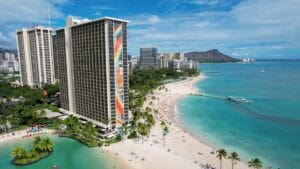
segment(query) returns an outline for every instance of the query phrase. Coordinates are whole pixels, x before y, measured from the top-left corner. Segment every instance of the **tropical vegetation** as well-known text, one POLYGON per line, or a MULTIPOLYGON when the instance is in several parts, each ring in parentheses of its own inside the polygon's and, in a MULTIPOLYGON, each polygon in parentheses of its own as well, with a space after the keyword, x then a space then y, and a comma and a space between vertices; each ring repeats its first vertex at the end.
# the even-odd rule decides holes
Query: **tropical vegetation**
MULTIPOLYGON (((164 84, 169 80, 178 80, 183 79, 187 77, 196 75, 198 74, 197 70, 189 70, 178 72, 172 69, 163 68, 161 69, 134 69, 132 75, 129 80, 130 85, 129 98, 129 107, 132 112, 134 116, 133 120, 129 123, 130 125, 129 129, 130 131, 128 138, 134 138, 141 137, 143 142, 145 137, 149 135, 152 126, 154 126, 155 122, 153 114, 150 112, 154 111, 150 107, 146 107, 145 110, 142 110, 142 107, 146 99, 147 94, 153 95, 153 90, 157 88, 162 89, 160 85, 164 84)), ((156 99, 155 96, 151 96, 152 100, 156 99)), ((166 125, 165 127, 166 131, 167 129, 166 125)), ((149 103, 152 105, 152 102, 149 103)))
MULTIPOLYGON (((236 165, 239 160, 240 162, 240 159, 238 153, 234 152, 233 152, 228 155, 227 154, 226 150, 224 149, 221 149, 217 150, 217 156, 216 156, 220 161, 220 169, 222 169, 222 159, 226 159, 227 158, 231 160, 232 168, 233 169, 234 169, 234 165, 236 165)), ((262 167, 262 163, 259 158, 253 158, 255 159, 251 159, 248 163, 248 167, 255 169, 261 169, 262 167)))
POLYGON ((181 78, 185 78, 191 76, 197 75, 198 74, 197 70, 191 69, 192 70, 187 70, 180 72, 176 72, 178 71, 171 69, 164 68, 160 69, 135 69, 133 70, 133 74, 134 75, 130 76, 129 82, 130 86, 129 99, 129 108, 132 110, 138 109, 142 107, 145 100, 146 94, 147 94, 156 88, 160 85, 165 81, 170 79, 177 80, 181 78))
MULTIPOLYGON (((56 105, 51 105, 46 102, 49 100, 49 96, 45 96, 42 89, 32 89, 26 86, 20 87, 16 87, 12 86, 9 82, 5 81, 0 81, 0 88, 1 98, 6 101, 0 101, 0 133, 17 130, 25 127, 32 124, 42 123, 45 124, 51 124, 53 120, 45 118, 45 114, 44 109, 48 109, 54 112, 58 112, 58 109, 56 105)), ((45 89, 52 88, 56 88, 50 85, 45 89)), ((51 89, 51 93, 57 90, 51 89)))
POLYGON ((165 122, 166 121, 161 121, 160 126, 161 124, 162 130, 163 135, 162 133, 162 138, 164 142, 163 146, 164 145, 165 147, 165 138, 166 136, 169 132, 169 130, 165 122))
POLYGON ((228 157, 229 160, 230 158, 232 165, 232 169, 234 169, 234 165, 236 165, 238 160, 239 162, 240 160, 238 153, 234 152, 232 152, 228 157))
POLYGON ((32 147, 30 151, 25 151, 27 150, 23 148, 18 146, 19 147, 14 148, 11 153, 11 156, 13 159, 12 163, 16 165, 26 165, 31 164, 35 162, 39 161, 44 158, 48 156, 52 153, 53 149, 53 143, 48 137, 44 138, 39 137, 35 137, 32 143, 32 147))
POLYGON ((255 159, 251 159, 248 163, 248 165, 250 168, 257 169, 261 169, 262 167, 262 163, 259 158, 253 158, 255 159))
POLYGON ((217 150, 217 157, 220 161, 220 169, 222 169, 222 161, 223 157, 225 160, 227 157, 227 153, 225 149, 221 149, 217 150))
POLYGON ((97 130, 93 125, 91 122, 82 123, 77 117, 71 116, 64 120, 56 119, 53 123, 53 127, 59 131, 59 136, 68 137, 70 137, 77 140, 82 143, 88 146, 89 147, 93 147, 100 146, 103 144, 102 143, 98 138, 96 134, 97 134, 97 130))

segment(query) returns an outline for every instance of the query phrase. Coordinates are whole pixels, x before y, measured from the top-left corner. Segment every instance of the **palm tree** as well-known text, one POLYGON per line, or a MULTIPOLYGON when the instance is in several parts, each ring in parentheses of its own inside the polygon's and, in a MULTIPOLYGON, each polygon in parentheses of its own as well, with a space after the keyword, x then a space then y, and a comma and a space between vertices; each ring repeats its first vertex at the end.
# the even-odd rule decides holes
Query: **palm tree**
POLYGON ((262 163, 259 158, 253 158, 255 159, 251 159, 248 163, 248 166, 255 169, 261 169, 262 167, 262 163))
POLYGON ((85 127, 85 131, 84 129, 83 134, 86 136, 84 137, 90 138, 90 139, 95 137, 97 132, 97 130, 94 126, 93 128, 93 124, 90 122, 88 122, 85 127))
POLYGON ((53 143, 48 137, 44 139, 40 142, 40 150, 44 152, 51 152, 53 149, 53 143))
POLYGON ((65 121, 65 122, 67 126, 67 130, 71 132, 72 134, 77 133, 78 133, 81 125, 81 123, 80 123, 78 118, 73 116, 68 117, 65 121))
POLYGON ((234 169, 234 165, 238 163, 236 162, 241 160, 240 159, 238 155, 238 153, 234 152, 232 152, 228 158, 229 159, 231 159, 232 165, 232 169, 234 169))
POLYGON ((2 126, 3 127, 5 131, 3 132, 7 132, 6 120, 5 117, 1 117, 0 120, 0 126, 2 126))
POLYGON ((42 139, 40 138, 42 137, 37 136, 36 138, 35 136, 33 143, 32 141, 32 146, 35 151, 40 151, 40 144, 42 139))
POLYGON ((220 161, 220 169, 222 169, 222 159, 227 157, 227 153, 225 149, 221 149, 217 150, 217 157, 220 161))
POLYGON ((162 126, 162 127, 166 125, 165 121, 161 121, 160 125, 162 126))
POLYGON ((146 124, 140 122, 138 123, 138 127, 137 131, 142 137, 142 143, 143 145, 144 135, 145 137, 148 133, 148 128, 146 124))
POLYGON ((163 146, 165 146, 165 138, 166 136, 169 132, 169 130, 167 126, 166 125, 163 129, 163 136, 164 142, 163 146))
POLYGON ((26 150, 25 149, 18 146, 19 147, 17 147, 12 151, 11 156, 15 159, 19 159, 25 156, 26 154, 26 150))
POLYGON ((146 122, 148 123, 149 127, 151 127, 155 124, 155 120, 152 114, 148 113, 146 115, 146 122))

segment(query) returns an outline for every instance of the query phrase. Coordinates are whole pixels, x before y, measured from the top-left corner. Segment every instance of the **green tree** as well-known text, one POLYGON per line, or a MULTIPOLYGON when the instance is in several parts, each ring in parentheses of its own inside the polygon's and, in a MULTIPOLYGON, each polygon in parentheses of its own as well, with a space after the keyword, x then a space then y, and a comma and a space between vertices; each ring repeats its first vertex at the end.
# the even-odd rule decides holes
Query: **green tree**
POLYGON ((138 127, 137 131, 142 137, 142 145, 144 141, 144 136, 147 136, 149 128, 148 130, 148 128, 146 124, 140 122, 138 123, 138 127))
POLYGON ((97 130, 94 126, 93 128, 93 124, 90 122, 88 122, 85 126, 85 128, 83 132, 85 137, 90 139, 95 137, 97 132, 97 130))
POLYGON ((44 152, 51 152, 53 149, 53 142, 47 137, 43 139, 42 139, 39 145, 40 146, 40 150, 44 152))
POLYGON ((25 149, 18 146, 18 147, 15 148, 11 153, 11 157, 13 157, 15 159, 20 159, 26 156, 26 150, 25 149))
POLYGON ((152 114, 148 113, 146 115, 146 122, 147 122, 149 127, 151 127, 155 124, 155 120, 152 114))
POLYGON ((65 124, 64 123, 63 120, 59 119, 55 119, 53 122, 53 127, 58 130, 59 128, 60 130, 61 125, 65 124))
POLYGON ((59 91, 59 84, 57 83, 53 84, 47 84, 44 86, 44 90, 46 90, 50 96, 51 95, 52 95, 59 91))
POLYGON ((248 166, 251 168, 257 169, 261 169, 262 167, 262 163, 259 158, 253 158, 255 159, 251 159, 248 163, 248 166))
POLYGON ((238 163, 236 162, 241 160, 240 159, 238 153, 234 152, 232 152, 228 158, 229 159, 231 159, 232 167, 232 169, 234 169, 234 165, 238 163))
POLYGON ((220 149, 218 150, 217 151, 217 157, 220 161, 220 169, 222 169, 222 160, 223 158, 227 158, 227 153, 225 149, 220 149))
POLYGON ((37 151, 38 152, 42 151, 40 149, 40 144, 42 140, 41 137, 37 136, 38 137, 35 137, 32 143, 32 146, 33 150, 37 151))
POLYGON ((162 126, 162 127, 166 125, 165 121, 161 121, 160 125, 162 126))
POLYGON ((80 132, 80 128, 82 124, 79 122, 79 119, 73 116, 68 117, 65 121, 66 126, 67 124, 67 130, 71 132, 72 133, 76 133, 80 132))
POLYGON ((165 146, 165 138, 166 136, 169 132, 169 130, 167 126, 166 125, 163 129, 163 136, 164 142, 163 146, 165 146))

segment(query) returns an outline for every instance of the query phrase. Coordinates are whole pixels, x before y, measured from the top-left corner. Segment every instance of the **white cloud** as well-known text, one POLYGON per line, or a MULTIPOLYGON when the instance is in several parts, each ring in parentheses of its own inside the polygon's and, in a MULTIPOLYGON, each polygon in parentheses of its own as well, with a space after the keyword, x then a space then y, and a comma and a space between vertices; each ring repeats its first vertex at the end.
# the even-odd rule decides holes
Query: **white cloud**
POLYGON ((55 1, 47 0, 8 0, 10 1, 4 0, 0 0, 0 22, 1 24, 22 23, 28 23, 29 21, 29 17, 31 17, 32 23, 36 24, 40 24, 47 23, 48 21, 48 7, 50 10, 50 14, 52 18, 60 18, 64 17, 64 15, 60 8, 56 5, 59 5, 68 1, 66 0, 53 0, 55 1))
POLYGON ((102 13, 98 11, 98 12, 95 13, 96 16, 101 16, 102 14, 102 13))
MULTIPOLYGON (((268 47, 263 48, 270 52, 282 50, 287 46, 282 46, 281 42, 291 42, 288 44, 293 46, 299 42, 300 32, 300 9, 299 11, 300 1, 296 0, 252 0, 242 2, 229 11, 214 11, 195 13, 175 13, 164 16, 159 16, 159 24, 129 29, 129 39, 133 49, 137 48, 145 43, 157 44, 158 47, 163 46, 165 50, 171 50, 175 43, 178 50, 186 51, 189 50, 206 50, 212 48, 218 48, 227 52, 229 54, 236 53, 255 55, 252 51, 261 51, 258 45, 264 42, 272 44, 268 47), (243 46, 246 48, 241 51, 238 49, 233 49, 238 46, 243 46), (248 42, 253 42, 255 45, 248 47, 248 42)), ((143 19, 136 17, 145 24, 150 22, 144 17, 143 19)), ((300 50, 298 44, 293 50, 300 50)))
POLYGON ((31 25, 41 25, 48 24, 48 7, 49 9, 52 22, 56 20, 56 19, 65 18, 65 16, 60 6, 64 4, 69 3, 69 0, 0 0, 0 29, 2 36, 0 40, 0 45, 5 47, 12 48, 16 48, 15 39, 15 30, 24 27, 28 27, 31 19, 31 25))
POLYGON ((153 25, 154 25, 160 22, 160 18, 156 15, 152 15, 154 16, 150 16, 148 19, 149 23, 153 25))
POLYGON ((159 16, 155 15, 139 15, 135 16, 127 17, 129 18, 127 19, 131 21, 130 26, 135 26, 148 25, 152 26, 158 24, 160 21, 161 23, 161 18, 159 16))

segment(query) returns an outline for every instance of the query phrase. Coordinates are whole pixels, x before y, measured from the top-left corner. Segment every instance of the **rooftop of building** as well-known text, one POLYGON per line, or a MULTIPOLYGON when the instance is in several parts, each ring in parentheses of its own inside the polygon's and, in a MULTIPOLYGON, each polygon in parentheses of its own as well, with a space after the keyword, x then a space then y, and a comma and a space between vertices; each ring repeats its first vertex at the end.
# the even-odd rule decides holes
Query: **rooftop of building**
POLYGON ((19 32, 24 30, 29 31, 30 31, 38 29, 51 30, 52 32, 53 28, 40 25, 37 25, 29 28, 25 28, 17 29, 16 32, 19 32))
MULTIPOLYGON (((73 27, 89 23, 99 21, 106 20, 110 20, 122 22, 129 23, 130 21, 122 19, 121 19, 110 17, 105 16, 105 17, 95 19, 91 20, 86 18, 82 19, 73 17, 74 16, 69 16, 67 19, 66 23, 66 27, 73 27)), ((64 27, 63 28, 59 28, 56 30, 60 30, 66 28, 64 27)))

